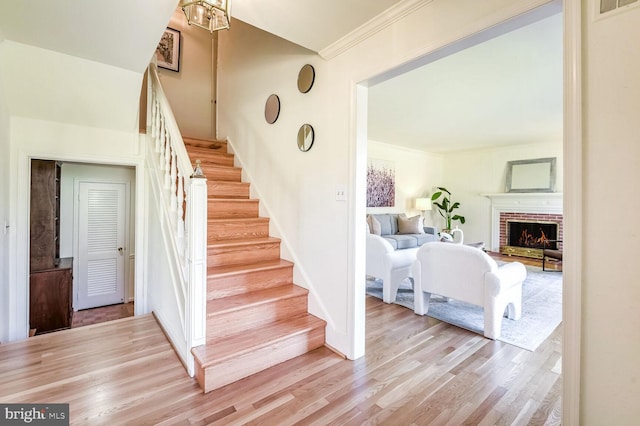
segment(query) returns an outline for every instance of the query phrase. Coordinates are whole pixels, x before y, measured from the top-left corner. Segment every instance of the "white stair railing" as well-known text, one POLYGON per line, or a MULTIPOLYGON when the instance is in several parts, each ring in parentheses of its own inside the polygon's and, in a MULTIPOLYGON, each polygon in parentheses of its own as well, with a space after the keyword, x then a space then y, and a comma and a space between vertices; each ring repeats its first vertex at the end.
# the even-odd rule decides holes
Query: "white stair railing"
MULTIPOLYGON (((159 214, 163 237, 167 250, 171 279, 177 304, 178 314, 181 320, 181 336, 174 332, 167 333, 182 360, 185 364, 190 375, 194 375, 194 364, 191 348, 204 344, 206 340, 206 324, 207 192, 207 186, 204 177, 193 176, 193 168, 169 103, 160 83, 156 65, 151 63, 148 70, 148 101, 147 127, 150 132, 147 160, 150 170, 151 186, 160 202, 160 210, 159 214)), ((175 328, 175 324, 164 324, 166 329, 175 328)))

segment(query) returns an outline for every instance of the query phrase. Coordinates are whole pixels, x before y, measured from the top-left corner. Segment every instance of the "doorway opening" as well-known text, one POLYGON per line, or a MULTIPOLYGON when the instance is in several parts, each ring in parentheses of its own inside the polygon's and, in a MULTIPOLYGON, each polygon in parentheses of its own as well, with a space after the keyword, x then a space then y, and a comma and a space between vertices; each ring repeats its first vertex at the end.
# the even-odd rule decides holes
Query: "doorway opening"
MULTIPOLYGON (((512 31, 553 16, 562 24, 561 4, 555 3, 535 10, 528 16, 521 16, 513 19, 503 25, 488 29, 452 45, 444 47, 433 53, 380 75, 372 77, 358 87, 358 116, 366 117, 367 123, 358 122, 357 127, 362 132, 357 135, 357 162, 360 166, 358 176, 358 182, 365 182, 364 174, 367 157, 389 158, 388 143, 386 147, 377 146, 377 151, 370 149, 369 143, 372 139, 372 135, 369 131, 373 122, 382 123, 397 140, 399 133, 398 129, 388 125, 390 120, 377 120, 372 117, 371 112, 374 89, 394 78, 451 55, 499 36, 506 35, 512 31), (361 111, 367 107, 367 111, 361 111)), ((405 196, 394 208, 383 211, 377 210, 378 213, 405 213, 409 216, 413 214, 419 215, 413 204, 414 199, 432 195, 420 193, 420 189, 414 189, 415 193, 405 196)), ((563 100, 562 65, 564 60, 562 54, 563 47, 562 28, 556 47, 560 50, 559 64, 558 83, 555 87, 559 98, 559 119, 562 126, 563 114, 563 100)), ((448 178, 458 186, 459 182, 451 173, 440 172, 440 182, 431 180, 429 187, 420 188, 424 191, 431 190, 436 186, 441 185, 447 186, 448 178)), ((473 197, 478 197, 483 190, 472 189, 466 190, 468 198, 463 204, 482 210, 482 197, 474 201, 473 197)), ((403 112, 405 116, 412 117, 414 122, 399 130, 403 132, 415 131, 417 120, 426 120, 428 115, 412 115, 415 110, 403 112)), ((563 131, 561 126, 557 139, 558 150, 562 156, 563 144, 563 131)), ((459 126, 464 126, 464 114, 451 120, 459 126)), ((484 179, 477 176, 468 181, 477 189, 476 184, 484 179)), ((415 86, 408 86, 421 96, 428 97, 429 93, 422 92, 415 86)), ((487 225, 486 236, 482 238, 487 242, 491 241, 490 234, 490 225, 487 225)), ((386 103, 396 108, 402 108, 401 102, 386 103)), ((442 147, 433 152, 435 157, 442 156, 442 147)), ((473 237, 475 232, 465 233, 465 238, 469 236, 473 237)), ((420 176, 418 180, 426 181, 425 176, 420 176)), ((529 153, 530 157, 539 157, 534 153, 529 153)), ((438 220, 435 213, 431 219, 438 220)), ((499 192, 495 189, 485 192, 499 192)), ((419 182, 411 182, 418 187, 419 182)), ((374 213, 367 208, 366 213, 374 213)), ((433 173, 434 166, 428 172, 433 173)), ((462 149, 471 150, 470 146, 462 149)), ((398 93, 396 89, 389 91, 398 93)), ((403 115, 401 110, 397 115, 403 115)), ((365 186, 361 184, 360 191, 365 186)), ((489 173, 493 172, 489 166, 489 173)), ((357 217, 356 223, 361 219, 357 217)), ((489 216, 488 208, 486 215, 489 216)), ((489 58, 484 59, 490 62, 489 58)), ((427 223, 431 225, 436 223, 427 223)))
POLYGON ((37 159, 31 159, 30 242, 30 277, 29 305, 30 335, 46 333, 125 317, 133 315, 135 245, 134 232, 135 180, 135 167, 37 159), (43 249, 52 255, 51 275, 64 268, 66 272, 66 281, 37 282, 47 275, 36 269, 44 269, 37 263, 43 249), (43 166, 56 168, 52 177, 39 171, 43 166))

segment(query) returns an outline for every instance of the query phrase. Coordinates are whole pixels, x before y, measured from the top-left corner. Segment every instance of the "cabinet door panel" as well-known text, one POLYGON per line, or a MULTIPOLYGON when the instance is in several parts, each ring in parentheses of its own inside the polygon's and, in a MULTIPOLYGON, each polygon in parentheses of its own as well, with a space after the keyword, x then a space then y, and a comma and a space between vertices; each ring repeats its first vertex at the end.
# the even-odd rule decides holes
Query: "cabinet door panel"
POLYGON ((30 271, 35 272, 52 268, 55 264, 57 253, 57 227, 58 195, 56 182, 57 174, 55 161, 43 160, 31 160, 30 225, 30 271))
POLYGON ((31 274, 30 279, 30 328, 35 329, 38 334, 45 332, 71 327, 71 288, 72 286, 71 269, 63 269, 40 272, 31 274))

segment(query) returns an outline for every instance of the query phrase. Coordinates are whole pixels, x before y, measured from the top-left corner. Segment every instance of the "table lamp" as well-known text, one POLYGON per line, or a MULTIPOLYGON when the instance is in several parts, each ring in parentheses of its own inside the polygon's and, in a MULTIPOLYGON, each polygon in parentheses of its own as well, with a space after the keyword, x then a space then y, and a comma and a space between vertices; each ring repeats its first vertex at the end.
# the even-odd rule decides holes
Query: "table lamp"
POLYGON ((424 218, 425 214, 424 216, 425 211, 429 211, 432 210, 432 206, 431 199, 429 198, 416 198, 415 203, 415 207, 416 209, 421 211, 424 218))

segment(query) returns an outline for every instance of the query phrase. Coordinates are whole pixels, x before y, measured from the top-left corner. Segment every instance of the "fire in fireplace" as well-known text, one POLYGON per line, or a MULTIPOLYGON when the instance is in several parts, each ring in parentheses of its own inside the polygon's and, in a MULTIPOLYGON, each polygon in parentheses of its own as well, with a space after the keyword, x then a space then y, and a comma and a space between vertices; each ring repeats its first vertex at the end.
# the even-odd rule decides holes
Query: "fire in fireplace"
POLYGON ((509 246, 542 249, 557 249, 557 245, 558 223, 527 222, 507 221, 507 233, 509 246))

